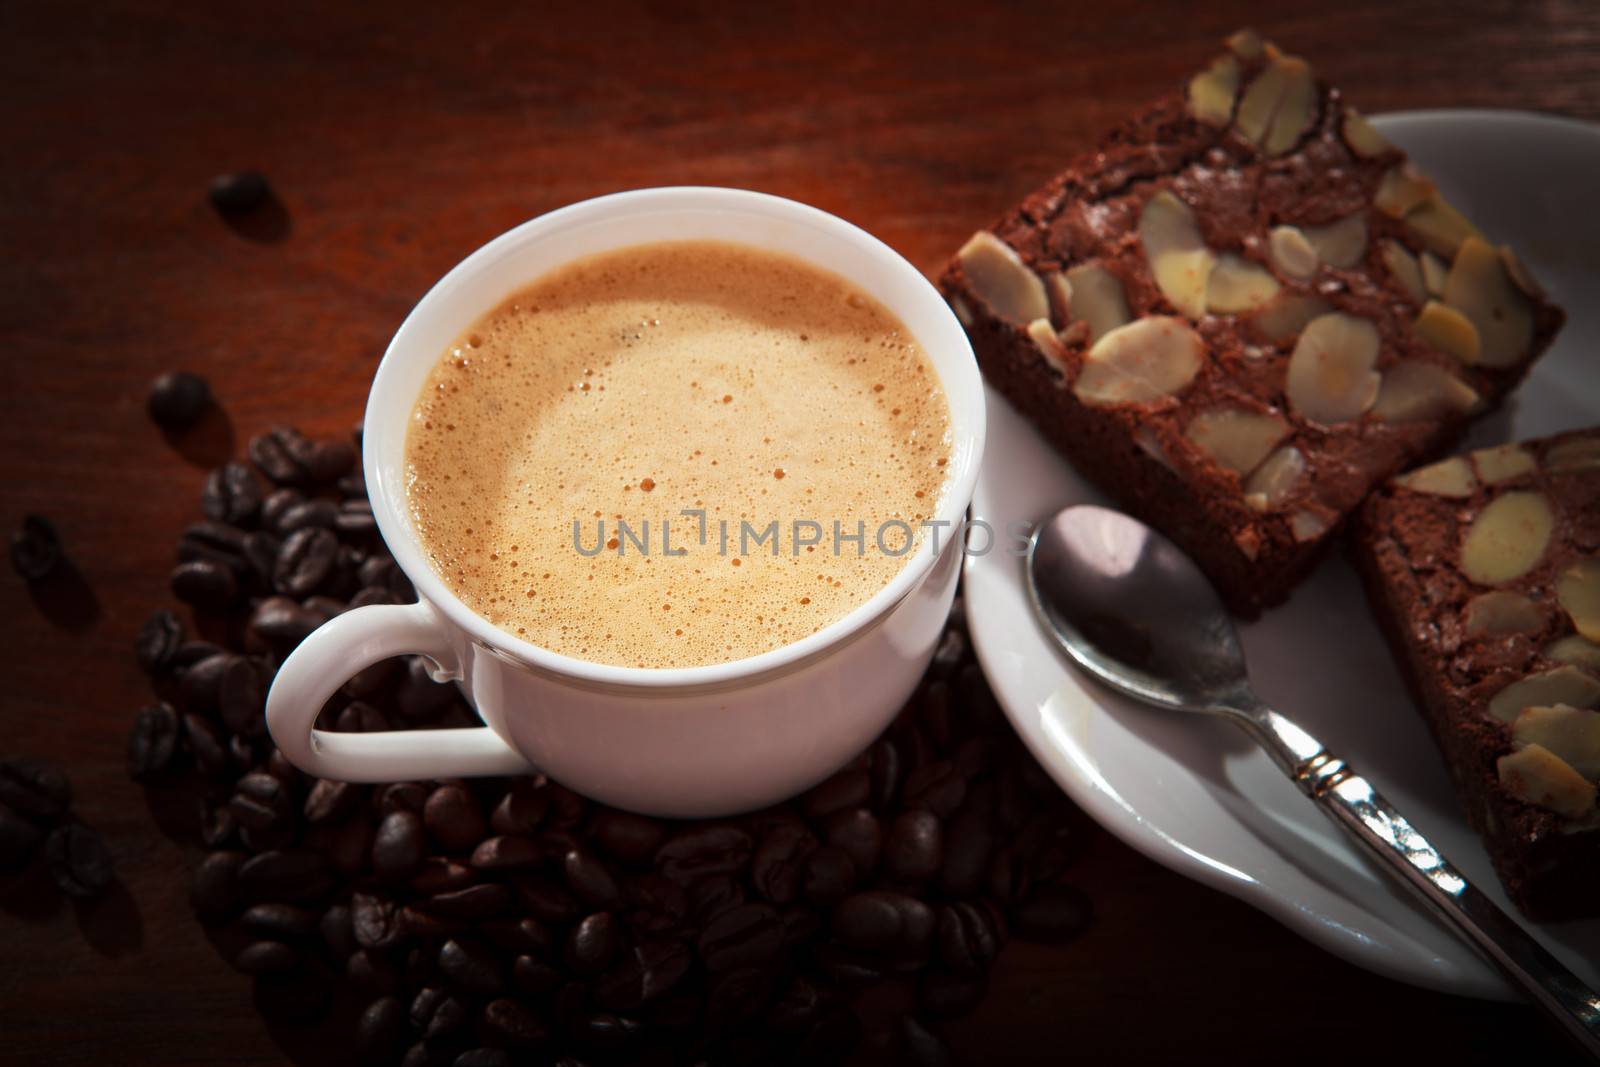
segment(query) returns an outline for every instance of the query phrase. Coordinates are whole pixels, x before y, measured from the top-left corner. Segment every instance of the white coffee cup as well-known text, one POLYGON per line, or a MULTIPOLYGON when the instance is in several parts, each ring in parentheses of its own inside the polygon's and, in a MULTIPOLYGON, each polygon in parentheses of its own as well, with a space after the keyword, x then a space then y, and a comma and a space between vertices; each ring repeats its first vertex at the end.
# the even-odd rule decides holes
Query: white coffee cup
POLYGON ((329 621, 303 641, 283 663, 269 695, 266 717, 274 741, 294 765, 317 777, 366 782, 541 772, 605 804, 663 816, 704 817, 754 809, 793 795, 831 773, 873 741, 912 693, 939 639, 958 580, 961 548, 954 537, 970 501, 983 447, 985 419, 981 378, 964 331, 933 286, 901 256, 868 233, 820 210, 778 197, 734 189, 681 187, 624 192, 582 202, 526 222, 475 251, 426 294, 399 328, 375 375, 364 422, 364 472, 376 521, 397 563, 418 589, 418 604, 360 606, 329 621), (720 239, 788 253, 834 272, 884 303, 923 345, 949 398, 951 440, 946 487, 935 518, 945 523, 937 552, 928 535, 891 581, 848 615, 802 640, 750 658, 701 667, 649 669, 598 664, 560 655, 500 630, 462 604, 433 570, 416 538, 406 503, 405 441, 410 415, 428 372, 461 331, 521 286, 575 258, 630 245, 677 239, 720 239), (486 725, 480 728, 353 734, 314 730, 323 703, 353 674, 384 658, 418 653, 435 664, 435 680, 456 680, 486 725))

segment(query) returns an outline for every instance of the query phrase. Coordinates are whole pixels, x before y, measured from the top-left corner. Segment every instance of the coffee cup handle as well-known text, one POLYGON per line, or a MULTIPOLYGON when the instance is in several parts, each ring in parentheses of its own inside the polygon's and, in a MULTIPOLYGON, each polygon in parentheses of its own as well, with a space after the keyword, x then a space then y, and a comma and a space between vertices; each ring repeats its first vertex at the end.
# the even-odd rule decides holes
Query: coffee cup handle
POLYGON ((274 742, 295 767, 318 777, 353 782, 377 782, 535 773, 535 768, 489 727, 356 733, 330 732, 314 729, 314 723, 326 701, 354 674, 384 659, 413 653, 428 658, 444 673, 460 676, 460 662, 445 626, 431 606, 421 602, 404 605, 365 605, 336 616, 306 637, 281 665, 270 691, 266 708, 266 723, 274 742))

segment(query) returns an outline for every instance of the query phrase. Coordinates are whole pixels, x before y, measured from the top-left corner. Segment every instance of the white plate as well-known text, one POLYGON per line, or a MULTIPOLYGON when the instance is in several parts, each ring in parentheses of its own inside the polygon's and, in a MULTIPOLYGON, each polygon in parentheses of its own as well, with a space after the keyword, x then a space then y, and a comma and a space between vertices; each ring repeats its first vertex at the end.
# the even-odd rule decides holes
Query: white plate
MULTIPOLYGON (((1025 599, 1020 559, 1000 550, 966 560, 966 608, 979 658, 1003 706, 1031 750, 1079 805, 1128 844, 1168 867, 1256 906, 1335 954, 1373 971, 1426 987, 1493 999, 1513 996, 1501 977, 1364 859, 1244 736, 1226 723, 1147 709, 1097 686, 1075 671, 1037 627, 1025 599)), ((1446 196, 1494 238, 1512 244, 1571 317, 1560 338, 1504 410, 1474 427, 1471 444, 1489 444, 1600 423, 1600 213, 1595 210, 1595 183, 1600 174, 1600 129, 1574 122, 1517 113, 1438 111, 1384 116, 1376 125, 1434 177, 1446 196)), ((1297 719, 1369 778, 1469 877, 1511 912, 1483 849, 1461 814, 1442 762, 1372 620, 1353 571, 1335 551, 1285 605, 1243 631, 1253 680, 1264 699, 1297 719)), ((1102 501, 997 394, 990 392, 988 446, 972 512, 1001 531, 1013 520, 1041 520, 1068 503, 1102 501)), ((1600 920, 1528 927, 1540 941, 1592 983, 1600 983, 1600 920)))

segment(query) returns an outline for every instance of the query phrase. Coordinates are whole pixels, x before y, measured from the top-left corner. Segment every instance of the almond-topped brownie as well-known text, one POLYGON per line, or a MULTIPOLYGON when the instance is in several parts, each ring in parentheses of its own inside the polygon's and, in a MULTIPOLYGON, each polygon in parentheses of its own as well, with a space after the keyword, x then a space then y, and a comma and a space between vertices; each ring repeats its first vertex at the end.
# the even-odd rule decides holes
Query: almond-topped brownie
POLYGON ((1360 512, 1352 544, 1370 599, 1452 773, 1459 794, 1511 897, 1531 917, 1550 918, 1600 914, 1600 819, 1596 784, 1600 779, 1600 556, 1600 432, 1599 428, 1453 457, 1393 479, 1371 496, 1360 512))
POLYGON ((1182 91, 1157 102, 963 246, 941 278, 941 289, 966 326, 986 377, 1085 475, 1183 546, 1217 583, 1233 610, 1249 617, 1284 599, 1346 518, 1381 481, 1450 446, 1470 418, 1496 405, 1552 340, 1564 320, 1511 251, 1493 244, 1306 64, 1245 31, 1182 91))

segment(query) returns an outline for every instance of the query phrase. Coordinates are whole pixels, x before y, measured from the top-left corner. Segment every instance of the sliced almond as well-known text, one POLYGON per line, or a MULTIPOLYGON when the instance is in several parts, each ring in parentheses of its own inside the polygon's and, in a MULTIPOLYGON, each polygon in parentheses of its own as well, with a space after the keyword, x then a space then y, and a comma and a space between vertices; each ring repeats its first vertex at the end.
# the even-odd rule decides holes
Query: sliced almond
POLYGON ((1519 288, 1530 297, 1542 300, 1546 294, 1543 287, 1510 246, 1503 246, 1498 250, 1508 274, 1519 288))
POLYGON ((1186 437, 1219 465, 1242 476, 1255 469, 1290 430, 1287 422, 1276 414, 1255 412, 1237 408, 1217 408, 1200 412, 1191 419, 1185 430, 1186 437))
POLYGON ((1085 322, 1089 325, 1091 341, 1097 341, 1111 331, 1130 322, 1132 317, 1129 311, 1123 286, 1118 277, 1100 265, 1088 264, 1072 268, 1066 274, 1066 282, 1070 285, 1071 313, 1074 318, 1085 322))
POLYGON ((1600 671, 1600 645, 1590 641, 1577 634, 1571 634, 1553 641, 1543 649, 1542 655, 1551 660, 1556 662, 1600 671))
POLYGON ((966 302, 959 296, 951 295, 949 299, 949 304, 953 312, 963 327, 972 327, 974 320, 972 311, 966 302))
POLYGON ((1225 42, 1231 51, 1241 59, 1254 63, 1263 60, 1266 55, 1266 44, 1255 29, 1244 28, 1229 36, 1225 42))
POLYGON ((1538 744, 1531 744, 1497 760, 1497 774, 1500 782, 1511 795, 1527 803, 1570 818, 1580 818, 1593 813, 1596 800, 1596 786, 1559 758, 1538 744))
POLYGON ((1422 309, 1414 323, 1414 329, 1422 339, 1436 348, 1453 356, 1465 364, 1472 365, 1481 361, 1480 335, 1475 325, 1465 314, 1453 307, 1435 300, 1429 300, 1422 309))
POLYGON ((1600 556, 1578 562, 1563 569, 1558 578, 1556 589, 1558 602, 1568 614, 1579 634, 1591 642, 1600 641, 1600 556))
POLYGON ((1192 319, 1197 319, 1204 315, 1209 277, 1215 263, 1215 255, 1205 244, 1190 208, 1169 191, 1162 191, 1150 199, 1142 210, 1138 226, 1139 234, 1157 286, 1178 311, 1192 319))
POLYGON ((1474 225, 1456 209, 1441 197, 1436 194, 1417 205, 1404 216, 1404 222, 1428 247, 1448 259, 1454 257, 1464 239, 1481 235, 1474 225))
POLYGON ((1427 294, 1435 298, 1442 297, 1449 272, 1449 265, 1431 251, 1424 251, 1420 257, 1423 284, 1427 294))
POLYGON ((1381 378, 1373 369, 1379 352, 1379 334, 1371 321, 1335 311, 1309 322, 1301 333, 1288 364, 1286 391, 1291 406, 1303 416, 1326 425, 1356 419, 1375 402, 1381 378))
POLYGON ((1265 511, 1277 506, 1299 486, 1305 474, 1307 465, 1303 454, 1293 446, 1284 446, 1271 454, 1251 475, 1244 486, 1246 503, 1257 511, 1265 511))
POLYGON ((1073 321, 1072 306, 1072 286, 1064 273, 1057 271, 1046 275, 1044 279, 1051 320, 1064 328, 1073 321))
POLYGON ((1424 176, 1407 162, 1391 168, 1381 179, 1373 201, 1377 209, 1395 218, 1404 218, 1410 211, 1437 193, 1432 181, 1424 176))
POLYGON ((1019 326, 1049 316, 1049 306, 1043 282, 1023 262, 1014 250, 987 231, 979 231, 956 253, 965 277, 972 292, 986 303, 996 315, 1019 326))
POLYGON ((1456 255, 1445 284, 1444 299, 1468 318, 1476 328, 1481 344, 1478 360, 1488 367, 1502 368, 1513 366, 1529 352, 1533 337, 1533 321, 1531 305, 1526 295, 1514 285, 1499 254, 1480 238, 1468 235, 1456 255))
POLYGON ((1304 228, 1304 235, 1321 262, 1337 268, 1346 269, 1354 266, 1363 259, 1367 241, 1367 223, 1359 213, 1323 226, 1304 228))
POLYGON ((1320 298, 1305 294, 1283 292, 1250 320, 1257 329, 1265 338, 1281 345, 1297 338, 1309 322, 1330 312, 1332 307, 1320 298))
POLYGON ((1190 112, 1197 120, 1211 125, 1226 126, 1231 119, 1241 77, 1241 69, 1238 59, 1232 55, 1224 55, 1216 59, 1203 71, 1193 77, 1188 84, 1187 97, 1190 112))
POLYGON ((1518 593, 1498 590, 1477 595, 1467 602, 1464 612, 1464 626, 1467 636, 1502 636, 1535 632, 1544 625, 1544 613, 1530 598, 1518 593))
POLYGON ((1316 514, 1306 510, 1301 510, 1296 512, 1291 516, 1290 525, 1292 535, 1296 541, 1302 543, 1315 540, 1326 532, 1328 528, 1326 521, 1316 514))
POLYGON ((1545 452, 1545 468, 1552 473, 1564 473, 1600 468, 1600 436, 1574 438, 1558 443, 1545 452))
POLYGON ((1488 701, 1487 710, 1498 721, 1510 723, 1525 707, 1563 704, 1581 708, 1594 708, 1600 701, 1600 680, 1575 666, 1567 665, 1524 677, 1502 688, 1488 701))
POLYGON ((1168 316, 1148 316, 1109 331, 1090 347, 1073 389, 1082 402, 1094 406, 1148 402, 1177 394, 1192 381, 1200 366, 1205 347, 1203 341, 1184 320, 1168 316))
POLYGON ((1454 498, 1469 498, 1477 488, 1476 479, 1467 461, 1461 457, 1451 457, 1444 460, 1408 472, 1393 479, 1393 484, 1417 493, 1454 498))
POLYGON ((1519 747, 1534 744, 1541 746, 1562 760, 1587 779, 1600 778, 1600 712, 1561 704, 1549 706, 1531 706, 1523 709, 1512 723, 1512 742, 1519 747))
POLYGON ((1416 302, 1423 303, 1427 297, 1424 280, 1418 260, 1406 247, 1393 239, 1383 241, 1381 254, 1389 271, 1416 302))
POLYGON ((1493 586, 1519 578, 1532 569, 1544 555, 1554 526, 1554 515, 1547 500, 1539 493, 1527 491, 1505 492, 1486 505, 1469 527, 1463 540, 1461 556, 1461 570, 1471 580, 1479 584, 1493 586))
POLYGON ((1064 348, 1054 328, 1047 318, 1039 318, 1028 324, 1026 331, 1048 363, 1058 372, 1065 375, 1069 370, 1064 348))
POLYGON ((1341 130, 1345 142, 1356 155, 1365 158, 1373 158, 1393 150, 1393 145, 1385 139, 1367 119, 1354 109, 1347 109, 1342 123, 1341 130))
POLYGON ((1280 290, 1280 285, 1272 275, 1259 264, 1232 253, 1223 253, 1218 257, 1209 277, 1206 296, 1207 311, 1218 313, 1233 313, 1253 311, 1269 302, 1280 290))
POLYGON ((1506 444, 1471 452, 1471 458, 1479 478, 1486 484, 1496 484, 1536 470, 1536 463, 1532 455, 1516 444, 1506 444))
POLYGON ((1293 280, 1304 281, 1314 276, 1319 266, 1318 252, 1303 231, 1296 227, 1288 225, 1280 225, 1269 231, 1269 256, 1274 266, 1282 273, 1293 280))
POLYGON ((1137 446, 1150 457, 1167 469, 1176 473, 1176 468, 1155 434, 1148 427, 1141 427, 1135 434, 1134 439, 1137 446))
POLYGON ((1235 122, 1240 133, 1270 156, 1282 155, 1291 149, 1311 126, 1316 114, 1317 92, 1314 76, 1305 60, 1281 54, 1269 57, 1268 65, 1250 82, 1239 102, 1235 122))
POLYGON ((1372 409, 1373 415, 1380 420, 1397 423, 1431 420, 1473 411, 1482 399, 1474 389, 1437 365, 1417 358, 1402 361, 1383 373, 1378 395, 1372 409))

